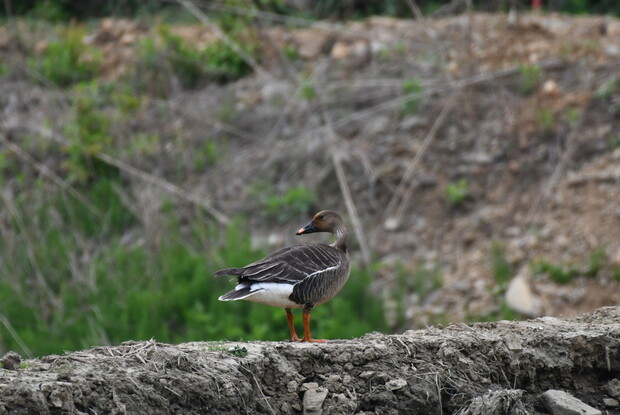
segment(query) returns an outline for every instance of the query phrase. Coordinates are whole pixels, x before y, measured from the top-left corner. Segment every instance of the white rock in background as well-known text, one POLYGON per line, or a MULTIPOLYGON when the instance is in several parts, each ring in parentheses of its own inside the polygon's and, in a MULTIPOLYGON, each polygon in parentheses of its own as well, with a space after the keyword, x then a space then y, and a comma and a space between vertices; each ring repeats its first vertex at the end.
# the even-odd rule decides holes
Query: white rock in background
POLYGON ((532 317, 540 316, 542 309, 541 300, 533 292, 531 288, 529 278, 527 278, 527 270, 523 269, 511 280, 506 291, 505 296, 506 302, 510 308, 519 313, 532 317))

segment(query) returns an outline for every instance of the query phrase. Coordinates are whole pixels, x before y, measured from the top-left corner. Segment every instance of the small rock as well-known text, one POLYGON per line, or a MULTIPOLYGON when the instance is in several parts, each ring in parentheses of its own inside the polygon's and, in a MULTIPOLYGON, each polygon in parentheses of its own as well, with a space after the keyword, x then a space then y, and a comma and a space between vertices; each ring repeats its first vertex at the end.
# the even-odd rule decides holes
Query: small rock
POLYGON ((398 229, 400 225, 400 222, 398 218, 394 217, 388 217, 384 223, 384 229, 387 231, 394 231, 398 229))
POLYGON ((544 94, 550 96, 555 96, 559 94, 560 90, 560 89, 557 83, 553 80, 548 80, 544 82, 542 89, 544 94))
POLYGON ((304 392, 308 390, 315 389, 316 389, 319 387, 318 383, 314 382, 309 382, 307 383, 303 383, 300 389, 300 391, 304 392))
POLYGON ((303 400, 303 415, 318 415, 322 414, 322 405, 327 395, 328 391, 326 388, 319 387, 317 388, 309 389, 304 393, 303 400))
POLYGON ((287 390, 289 393, 293 393, 297 391, 297 388, 298 386, 296 381, 289 381, 287 385, 287 390))
POLYGON ((368 379, 374 376, 376 372, 372 371, 364 371, 358 376, 363 379, 368 379))
POLYGON ((329 375, 327 380, 330 382, 341 382, 342 380, 341 376, 340 375, 332 374, 333 375, 329 375))
POLYGON ((618 399, 620 399, 620 379, 611 379, 603 388, 606 393, 613 398, 618 399))
POLYGON ((401 378, 395 378, 397 379, 392 379, 387 382, 386 382, 385 386, 388 390, 392 391, 400 389, 407 385, 407 381, 401 378))
POLYGON ((400 122, 400 129, 406 131, 415 128, 422 128, 427 126, 428 122, 426 118, 416 115, 406 118, 400 122))
POLYGON ((605 53, 610 56, 618 56, 620 53, 620 48, 616 45, 609 45, 605 46, 605 53))
POLYGON ((21 359, 20 355, 14 352, 9 351, 0 359, 0 363, 1 367, 7 370, 15 370, 19 369, 21 363, 21 359))
POLYGON ((467 163, 478 164, 489 164, 493 161, 493 157, 488 153, 481 151, 476 152, 468 153, 462 156, 462 160, 467 163))
POLYGON ((532 291, 529 280, 523 273, 520 273, 511 280, 505 294, 505 300, 509 307, 518 312, 527 316, 535 317, 540 315, 541 311, 541 301, 532 291))
POLYGON ((549 390, 540 395, 541 400, 546 409, 553 415, 602 415, 602 412, 588 405, 566 392, 558 390, 549 390))
POLYGON ((616 399, 610 398, 605 398, 604 397, 603 402, 606 407, 614 408, 620 406, 620 404, 616 399))

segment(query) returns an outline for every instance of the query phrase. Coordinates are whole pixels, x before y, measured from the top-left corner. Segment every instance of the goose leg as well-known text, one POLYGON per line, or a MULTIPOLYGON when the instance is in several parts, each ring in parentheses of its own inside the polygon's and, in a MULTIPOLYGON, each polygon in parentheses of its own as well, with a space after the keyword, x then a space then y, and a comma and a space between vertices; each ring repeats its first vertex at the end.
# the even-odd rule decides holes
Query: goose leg
POLYGON ((313 339, 311 338, 310 327, 310 310, 306 311, 306 309, 305 308, 302 314, 303 318, 304 332, 304 336, 302 341, 309 342, 325 343, 326 341, 327 340, 313 339))
POLYGON ((294 317, 291 311, 291 309, 287 308, 285 310, 287 319, 291 334, 291 337, 292 341, 300 341, 302 340, 298 337, 294 327, 293 320, 294 322, 294 317))

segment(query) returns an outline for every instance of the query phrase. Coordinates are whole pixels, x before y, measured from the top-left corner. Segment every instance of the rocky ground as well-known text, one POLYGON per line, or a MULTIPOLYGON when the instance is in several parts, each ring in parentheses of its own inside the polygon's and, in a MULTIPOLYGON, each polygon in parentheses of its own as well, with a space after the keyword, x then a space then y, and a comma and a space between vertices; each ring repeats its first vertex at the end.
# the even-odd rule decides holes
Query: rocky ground
POLYGON ((608 307, 571 319, 544 318, 517 322, 502 321, 469 325, 453 324, 447 327, 408 331, 400 335, 369 334, 359 339, 330 341, 324 344, 277 342, 221 343, 203 342, 172 345, 153 342, 128 342, 116 347, 104 347, 22 361, 15 355, 4 356, 0 373, 0 414, 169 414, 173 413, 196 414, 212 413, 225 414, 408 414, 413 413, 436 414, 448 413, 471 414, 620 414, 620 307, 608 307))

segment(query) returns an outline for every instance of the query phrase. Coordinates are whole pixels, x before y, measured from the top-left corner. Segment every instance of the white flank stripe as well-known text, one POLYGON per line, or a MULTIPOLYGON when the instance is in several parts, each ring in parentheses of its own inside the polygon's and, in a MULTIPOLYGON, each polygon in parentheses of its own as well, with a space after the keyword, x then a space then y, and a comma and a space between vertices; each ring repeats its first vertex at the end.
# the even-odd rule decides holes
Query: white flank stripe
POLYGON ((312 277, 312 276, 321 274, 338 268, 340 267, 340 264, 337 264, 337 265, 325 268, 326 269, 319 270, 307 275, 306 278, 312 277))

